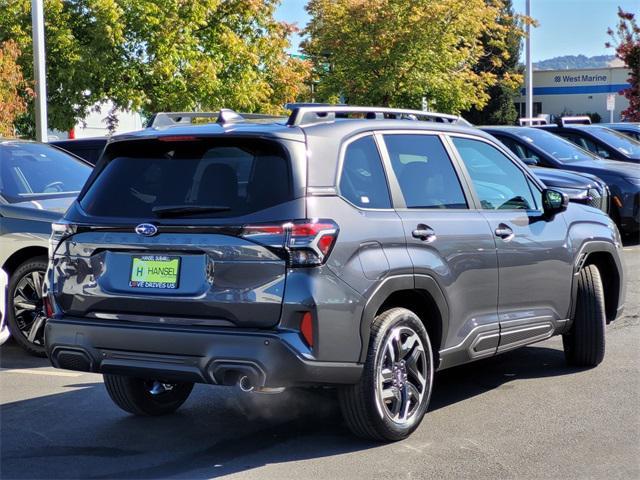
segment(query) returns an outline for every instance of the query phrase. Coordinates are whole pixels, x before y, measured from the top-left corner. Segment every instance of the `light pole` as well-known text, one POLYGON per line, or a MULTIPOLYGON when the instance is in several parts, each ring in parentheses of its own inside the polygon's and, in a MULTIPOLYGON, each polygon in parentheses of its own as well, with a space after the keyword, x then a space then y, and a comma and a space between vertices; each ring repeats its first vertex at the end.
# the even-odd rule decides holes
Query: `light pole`
MULTIPOLYGON (((526 63, 525 72, 526 78, 525 82, 526 96, 526 100, 525 117, 529 118, 533 118, 533 100, 532 73, 533 75, 531 57, 531 25, 528 21, 526 28, 526 63)), ((526 0, 526 16, 530 18, 531 14, 531 9, 530 0, 526 0)))
POLYGON ((34 66, 35 91, 36 95, 35 100, 36 140, 43 142, 48 141, 46 79, 45 52, 43 0, 32 0, 32 38, 33 44, 34 66))

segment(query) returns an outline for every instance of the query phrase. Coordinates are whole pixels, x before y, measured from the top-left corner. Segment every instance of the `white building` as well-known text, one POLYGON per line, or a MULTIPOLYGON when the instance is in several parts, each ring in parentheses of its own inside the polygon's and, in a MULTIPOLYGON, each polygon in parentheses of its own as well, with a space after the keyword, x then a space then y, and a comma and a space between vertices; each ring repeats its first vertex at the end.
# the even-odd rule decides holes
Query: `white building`
MULTIPOLYGON (((96 104, 90 111, 84 119, 79 119, 73 129, 68 132, 64 132, 53 130, 49 130, 49 140, 57 139, 78 138, 97 137, 108 136, 107 116, 113 105, 110 101, 102 104, 96 104)), ((123 133, 138 130, 144 128, 143 119, 139 113, 121 110, 116 110, 116 114, 118 121, 114 134, 123 133)))
MULTIPOLYGON (((623 67, 611 67, 611 68, 537 71, 533 71, 533 117, 540 114, 559 115, 575 115, 587 113, 598 113, 601 117, 603 122, 608 122, 610 117, 607 107, 607 96, 615 94, 615 107, 613 113, 613 121, 621 121, 620 112, 627 108, 629 103, 625 97, 618 93, 622 90, 628 88, 629 70, 623 67)), ((525 90, 521 89, 521 96, 515 99, 520 118, 525 116, 525 90)))

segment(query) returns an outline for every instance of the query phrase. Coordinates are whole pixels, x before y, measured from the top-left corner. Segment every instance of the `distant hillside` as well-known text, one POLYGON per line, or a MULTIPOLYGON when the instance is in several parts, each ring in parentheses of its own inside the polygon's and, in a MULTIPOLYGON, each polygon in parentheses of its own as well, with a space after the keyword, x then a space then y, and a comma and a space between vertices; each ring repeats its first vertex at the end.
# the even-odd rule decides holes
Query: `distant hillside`
POLYGON ((534 63, 533 66, 535 70, 548 70, 571 69, 598 68, 605 68, 611 66, 616 66, 617 61, 614 55, 604 55, 589 57, 582 55, 566 55, 549 59, 534 63))

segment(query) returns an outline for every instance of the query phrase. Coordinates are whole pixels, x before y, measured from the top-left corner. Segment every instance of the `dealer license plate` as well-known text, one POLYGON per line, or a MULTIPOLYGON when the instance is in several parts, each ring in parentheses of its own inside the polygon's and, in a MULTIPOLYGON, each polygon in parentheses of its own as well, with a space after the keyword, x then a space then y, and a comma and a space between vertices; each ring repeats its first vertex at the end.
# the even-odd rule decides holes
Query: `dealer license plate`
POLYGON ((178 284, 180 261, 180 257, 157 255, 148 255, 144 256, 132 256, 132 263, 129 286, 135 288, 168 289, 174 289, 178 288, 178 284))

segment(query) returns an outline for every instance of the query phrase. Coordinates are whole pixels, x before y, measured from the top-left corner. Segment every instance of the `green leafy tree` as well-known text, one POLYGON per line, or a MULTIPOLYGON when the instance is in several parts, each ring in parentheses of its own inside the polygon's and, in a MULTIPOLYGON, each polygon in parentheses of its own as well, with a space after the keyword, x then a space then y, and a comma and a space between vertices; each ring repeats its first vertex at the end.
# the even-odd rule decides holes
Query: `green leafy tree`
MULTIPOLYGON (((484 46, 484 53, 474 68, 477 73, 487 72, 495 75, 495 84, 488 88, 489 100, 483 108, 474 107, 463 113, 464 117, 472 123, 480 125, 505 125, 514 124, 518 116, 514 103, 514 98, 523 79, 519 66, 519 61, 521 45, 523 17, 514 14, 511 0, 502 0, 501 5, 496 4, 500 11, 497 21, 504 34, 501 42, 495 42, 493 32, 486 32, 481 39, 484 46)), ((495 4, 495 0, 485 0, 489 4, 495 4)))
POLYGON ((629 101, 629 107, 622 112, 622 116, 628 121, 640 121, 640 27, 637 22, 635 15, 629 12, 625 12, 620 7, 618 11, 619 23, 615 32, 610 28, 607 33, 612 37, 613 43, 609 42, 605 46, 615 48, 616 56, 625 63, 630 70, 629 81, 630 87, 621 92, 629 101))
POLYGON ((507 35, 512 32, 522 37, 522 29, 501 24, 502 1, 467 0, 311 0, 307 7, 311 19, 305 30, 306 39, 302 47, 314 64, 314 75, 318 81, 317 95, 320 100, 335 100, 341 97, 350 103, 358 103, 420 108, 423 96, 427 98, 432 108, 455 113, 474 107, 483 108, 490 99, 487 89, 496 84, 498 77, 493 71, 478 71, 475 67, 486 54, 485 45, 488 41, 496 51, 506 52, 507 35))
MULTIPOLYGON (((140 110, 145 116, 161 110, 206 110, 224 107, 253 112, 279 112, 284 103, 295 100, 302 91, 309 72, 308 62, 289 57, 286 52, 293 26, 275 20, 273 14, 280 0, 46 0, 45 7, 49 123, 54 128, 67 130, 96 103, 110 100, 116 108, 140 110)), ((30 0, 0 0, 0 41, 10 38, 17 42, 23 53, 19 60, 27 78, 32 78, 30 0)), ((106 116, 116 122, 112 111, 106 116)))

